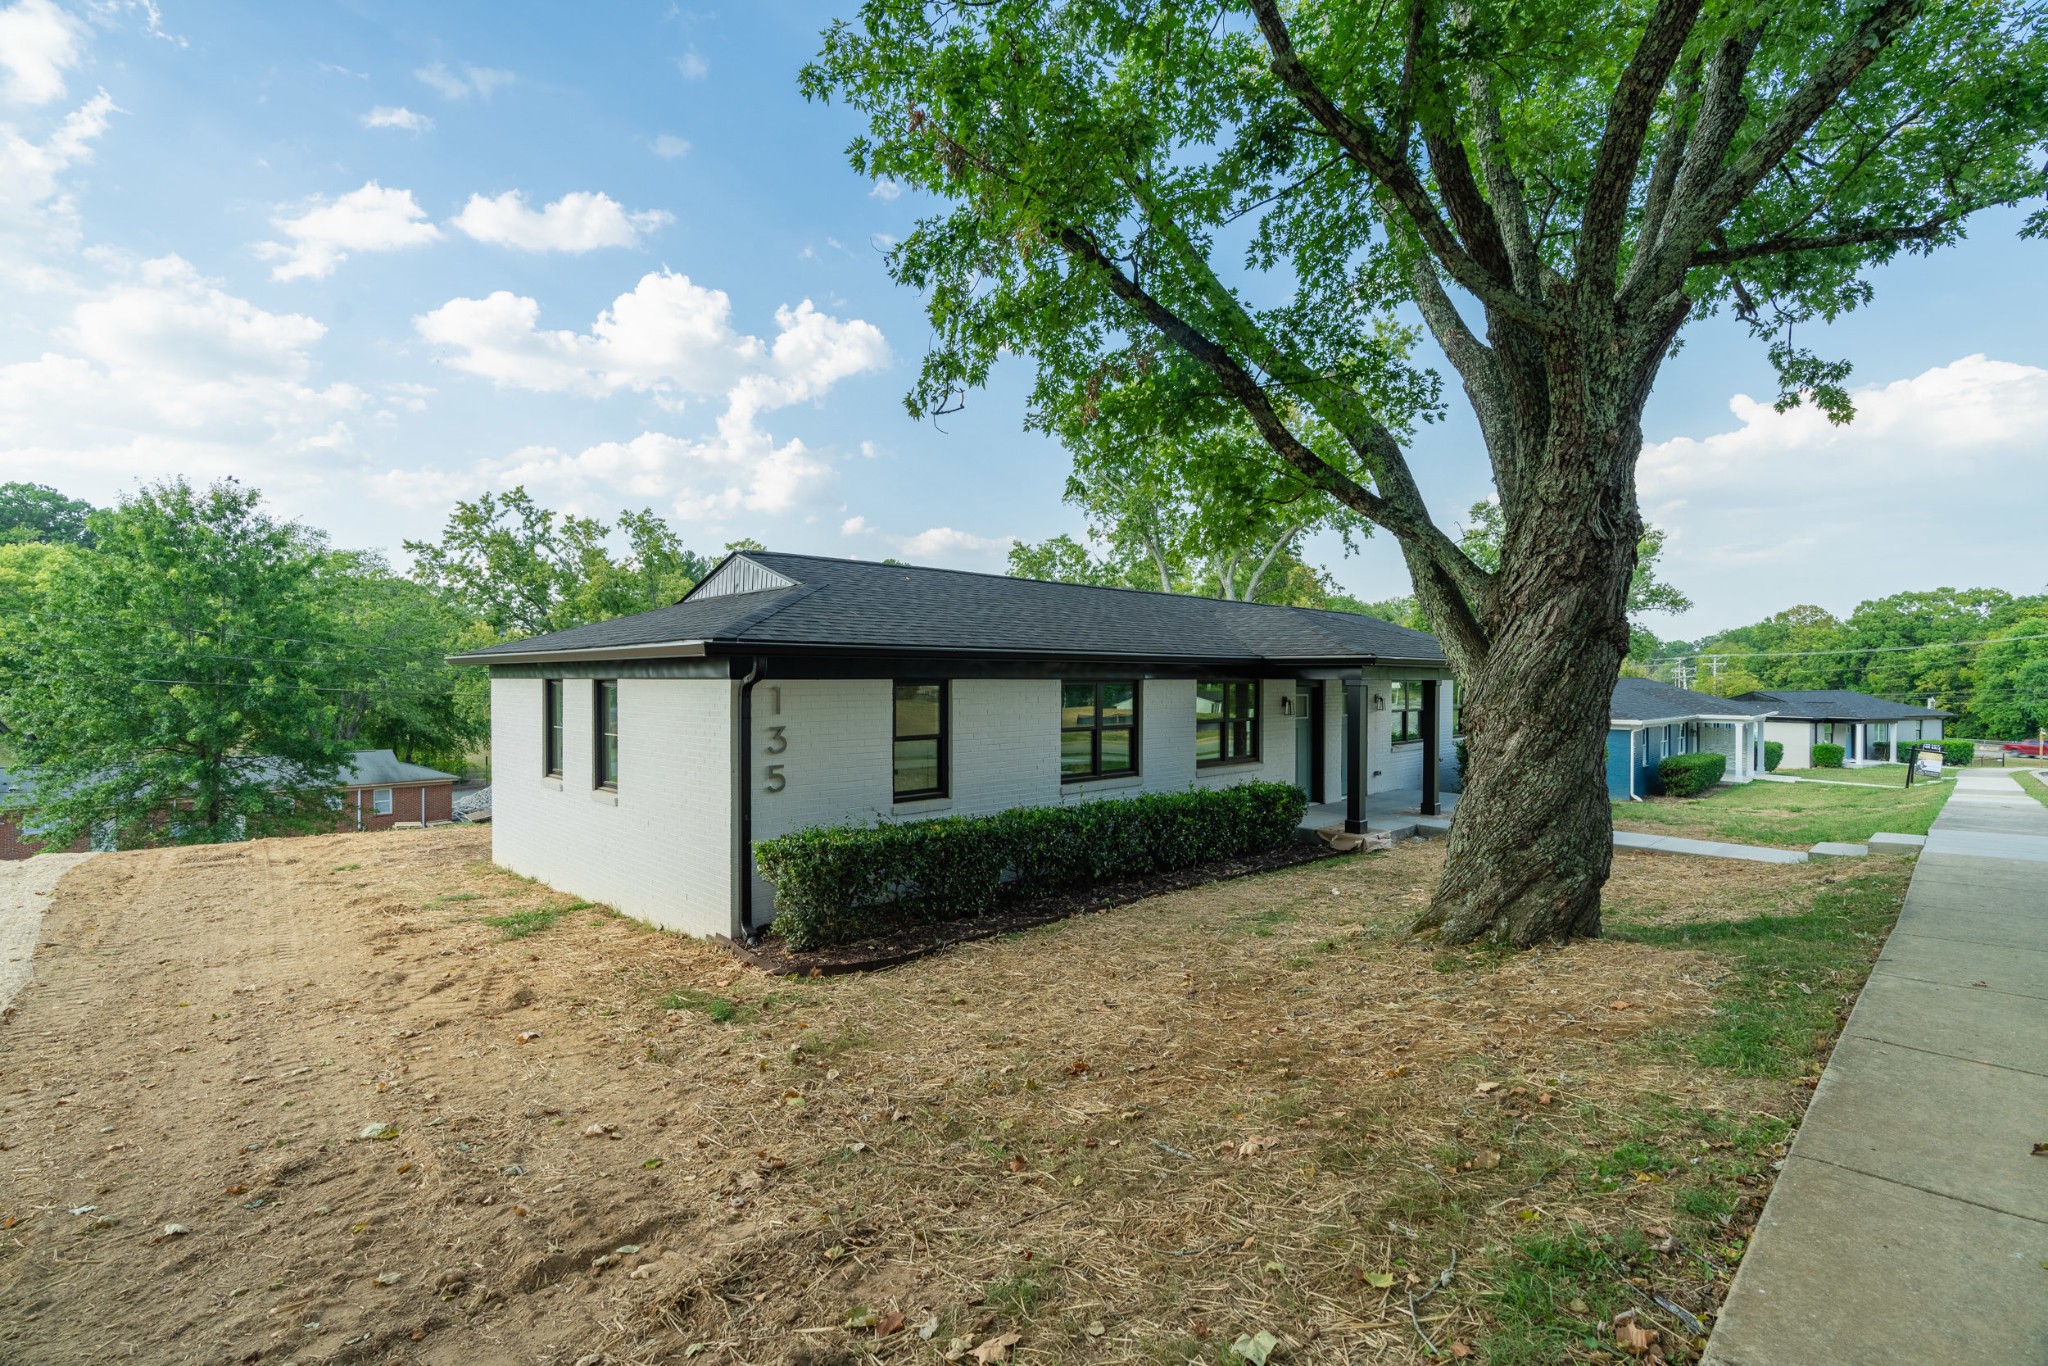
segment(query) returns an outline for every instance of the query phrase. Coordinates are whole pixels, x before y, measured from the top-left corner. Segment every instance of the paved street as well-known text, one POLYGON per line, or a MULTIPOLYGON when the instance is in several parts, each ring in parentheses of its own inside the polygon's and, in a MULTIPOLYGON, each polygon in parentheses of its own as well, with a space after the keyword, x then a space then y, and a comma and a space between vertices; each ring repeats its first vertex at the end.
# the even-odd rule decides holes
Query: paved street
POLYGON ((2005 772, 1967 771, 1932 830, 1899 919, 1830 1062, 1715 1329, 1707 1361, 1722 1366, 1800 1366, 1825 1361, 1914 1364, 1948 1361, 2048 1364, 2048 1156, 2033 1156, 2032 1145, 2048 1141, 2048 811, 2005 772))

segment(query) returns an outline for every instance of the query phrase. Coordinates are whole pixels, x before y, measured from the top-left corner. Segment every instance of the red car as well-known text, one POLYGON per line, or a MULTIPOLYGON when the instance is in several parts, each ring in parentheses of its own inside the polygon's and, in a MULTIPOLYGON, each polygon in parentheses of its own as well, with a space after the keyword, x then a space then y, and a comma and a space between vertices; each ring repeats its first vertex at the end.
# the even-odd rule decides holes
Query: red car
POLYGON ((2048 745, 2039 740, 2008 742, 2002 745, 2003 753, 2013 756, 2041 758, 2048 757, 2048 745))

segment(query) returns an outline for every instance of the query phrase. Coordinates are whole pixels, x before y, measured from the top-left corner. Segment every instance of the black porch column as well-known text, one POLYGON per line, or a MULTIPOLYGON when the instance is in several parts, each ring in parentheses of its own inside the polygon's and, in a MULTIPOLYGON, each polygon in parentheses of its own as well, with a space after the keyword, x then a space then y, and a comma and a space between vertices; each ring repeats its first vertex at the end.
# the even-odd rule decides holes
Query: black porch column
POLYGON ((1436 816, 1440 814, 1439 703, 1440 685, 1438 680, 1425 680, 1421 685, 1422 766, 1422 791, 1419 815, 1436 816))
POLYGON ((1347 731, 1344 761, 1346 780, 1346 807, 1345 830, 1347 834, 1361 835, 1366 833, 1366 770, 1364 757, 1367 743, 1367 717, 1365 683, 1361 675, 1343 679, 1347 722, 1347 731))
POLYGON ((1318 804, 1328 801, 1328 788, 1326 737, 1326 683, 1322 680, 1313 680, 1310 685, 1311 735, 1311 800, 1318 804))

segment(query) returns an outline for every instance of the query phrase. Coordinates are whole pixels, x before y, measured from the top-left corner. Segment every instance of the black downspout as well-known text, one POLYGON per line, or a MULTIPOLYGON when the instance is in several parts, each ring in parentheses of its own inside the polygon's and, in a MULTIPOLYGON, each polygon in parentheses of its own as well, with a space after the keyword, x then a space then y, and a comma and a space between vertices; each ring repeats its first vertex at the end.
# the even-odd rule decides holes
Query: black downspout
POLYGON ((764 660, 755 656, 749 671, 740 682, 738 716, 738 776, 739 832, 735 861, 735 872, 739 923, 742 939, 749 945, 759 942, 754 923, 754 867, 752 855, 752 690, 763 672, 764 660))

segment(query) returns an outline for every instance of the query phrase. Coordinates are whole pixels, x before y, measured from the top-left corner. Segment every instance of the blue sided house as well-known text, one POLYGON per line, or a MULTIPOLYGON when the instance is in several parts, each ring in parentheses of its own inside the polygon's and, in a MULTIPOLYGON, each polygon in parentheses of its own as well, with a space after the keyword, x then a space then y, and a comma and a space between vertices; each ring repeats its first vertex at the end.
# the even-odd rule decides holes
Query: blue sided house
POLYGON ((1611 698, 1606 772, 1609 795, 1619 801, 1663 794, 1659 765, 1668 756, 1702 751, 1721 753, 1727 760, 1723 783, 1746 783, 1764 771, 1765 723, 1777 709, 1767 702, 1720 698, 1646 678, 1622 677, 1616 681, 1611 698))

